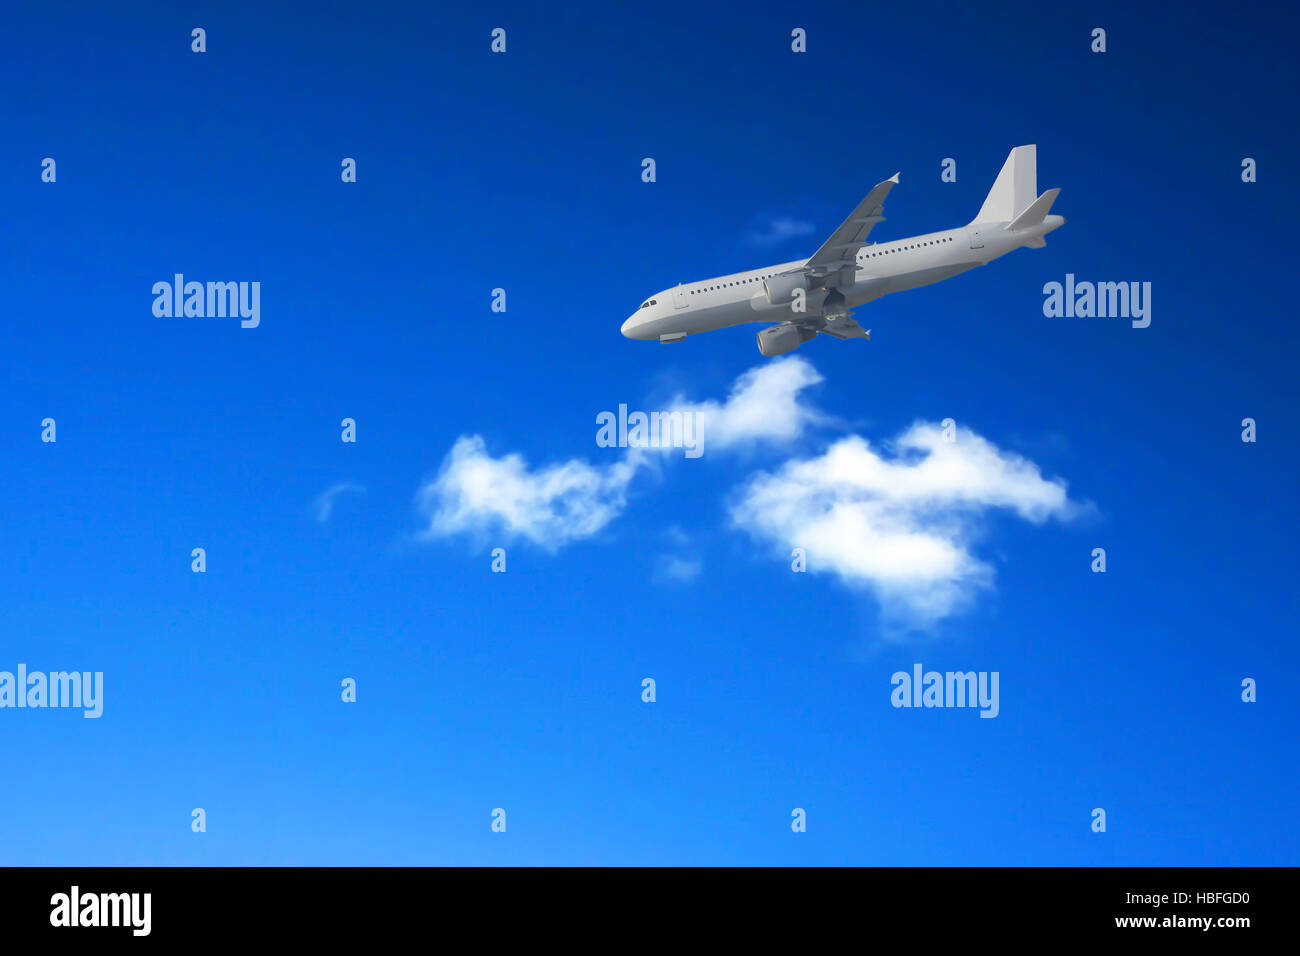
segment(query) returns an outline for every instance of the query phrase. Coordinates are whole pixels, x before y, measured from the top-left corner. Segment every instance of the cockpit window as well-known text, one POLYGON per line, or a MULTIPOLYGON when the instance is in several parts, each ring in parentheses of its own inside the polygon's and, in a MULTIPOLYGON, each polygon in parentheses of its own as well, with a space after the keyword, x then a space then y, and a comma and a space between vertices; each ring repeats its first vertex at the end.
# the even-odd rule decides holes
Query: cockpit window
POLYGON ((647 308, 656 304, 657 300, 652 299, 645 302, 638 308, 643 309, 647 308))

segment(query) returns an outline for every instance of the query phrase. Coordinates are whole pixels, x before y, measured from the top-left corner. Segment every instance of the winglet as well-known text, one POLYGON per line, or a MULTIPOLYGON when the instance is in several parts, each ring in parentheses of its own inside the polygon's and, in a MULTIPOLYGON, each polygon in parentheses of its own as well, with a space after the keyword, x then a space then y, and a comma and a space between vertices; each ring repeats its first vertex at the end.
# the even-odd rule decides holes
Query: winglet
POLYGON ((891 182, 898 185, 901 171, 896 173, 889 179, 885 181, 891 182))

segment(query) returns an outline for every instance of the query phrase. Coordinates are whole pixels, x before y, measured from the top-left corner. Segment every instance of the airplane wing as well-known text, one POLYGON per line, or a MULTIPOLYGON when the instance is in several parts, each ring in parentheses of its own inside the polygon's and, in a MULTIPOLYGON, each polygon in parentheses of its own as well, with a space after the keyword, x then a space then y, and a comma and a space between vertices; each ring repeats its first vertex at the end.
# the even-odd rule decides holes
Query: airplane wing
POLYGON ((825 277, 844 269, 853 270, 847 275, 851 283, 852 272, 856 270, 857 252, 868 244, 866 238, 876 223, 883 221, 883 204, 890 191, 900 180, 897 172, 893 177, 875 186, 854 211, 804 265, 801 271, 814 276, 825 277))

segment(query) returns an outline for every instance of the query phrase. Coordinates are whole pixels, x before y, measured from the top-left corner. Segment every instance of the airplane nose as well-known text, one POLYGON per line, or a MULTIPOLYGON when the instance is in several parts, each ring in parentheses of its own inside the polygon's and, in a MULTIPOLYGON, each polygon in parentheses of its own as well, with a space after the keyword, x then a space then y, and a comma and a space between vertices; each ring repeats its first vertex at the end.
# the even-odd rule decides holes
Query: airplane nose
POLYGON ((632 332, 636 322, 637 317, 635 314, 629 317, 621 326, 621 333, 626 337, 631 338, 633 337, 632 332))

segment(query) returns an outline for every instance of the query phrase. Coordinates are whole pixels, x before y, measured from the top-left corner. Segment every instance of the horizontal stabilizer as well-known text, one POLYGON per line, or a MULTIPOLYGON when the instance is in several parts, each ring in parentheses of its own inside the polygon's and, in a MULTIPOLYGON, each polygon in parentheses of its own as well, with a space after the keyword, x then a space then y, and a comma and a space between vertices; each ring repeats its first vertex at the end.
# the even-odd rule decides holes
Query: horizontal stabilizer
POLYGON ((1059 187, 1049 190, 1039 197, 1019 214, 1006 228, 1012 231, 1029 228, 1041 224, 1048 214, 1060 191, 1059 187))

